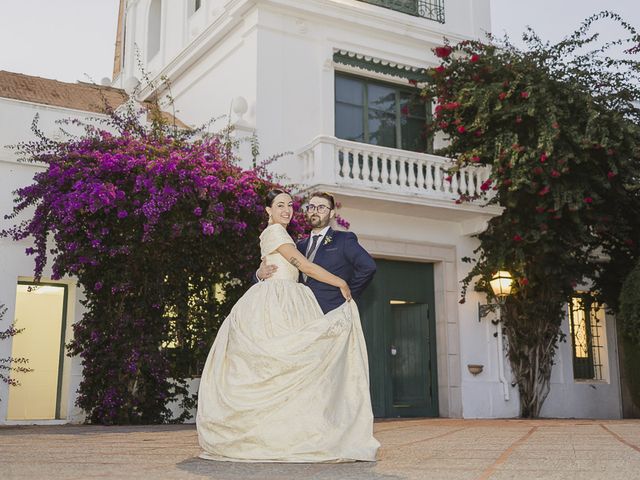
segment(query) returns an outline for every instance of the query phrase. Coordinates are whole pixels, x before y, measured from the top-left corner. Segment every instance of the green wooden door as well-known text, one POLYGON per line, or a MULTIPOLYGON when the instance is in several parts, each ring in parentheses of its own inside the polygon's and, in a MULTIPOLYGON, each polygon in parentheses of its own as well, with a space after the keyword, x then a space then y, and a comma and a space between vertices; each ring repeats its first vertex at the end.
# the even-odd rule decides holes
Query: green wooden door
POLYGON ((369 356, 372 403, 375 417, 438 416, 437 391, 433 273, 433 264, 377 260, 378 270, 371 285, 367 288, 360 302, 362 320, 369 356))

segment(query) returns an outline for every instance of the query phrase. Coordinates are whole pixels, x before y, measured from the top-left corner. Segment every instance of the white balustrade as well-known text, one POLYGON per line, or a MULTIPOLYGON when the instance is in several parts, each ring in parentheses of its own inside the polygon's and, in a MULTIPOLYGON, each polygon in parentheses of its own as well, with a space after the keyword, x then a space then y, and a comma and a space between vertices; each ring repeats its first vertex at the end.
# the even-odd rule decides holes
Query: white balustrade
POLYGON ((480 185, 489 177, 490 167, 466 167, 453 174, 449 174, 450 160, 437 156, 348 141, 326 136, 320 136, 298 153, 302 168, 302 180, 306 184, 351 185, 396 193, 416 194, 445 199, 456 199, 462 195, 473 196, 480 192, 480 185))

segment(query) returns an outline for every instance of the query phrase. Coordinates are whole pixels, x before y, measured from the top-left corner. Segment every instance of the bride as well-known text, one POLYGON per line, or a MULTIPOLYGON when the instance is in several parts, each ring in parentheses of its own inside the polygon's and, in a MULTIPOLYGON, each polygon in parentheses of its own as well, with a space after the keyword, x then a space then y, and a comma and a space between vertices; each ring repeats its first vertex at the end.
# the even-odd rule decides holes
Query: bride
POLYGON ((270 223, 260 235, 261 255, 267 263, 279 266, 276 273, 264 281, 253 285, 234 306, 218 331, 202 373, 198 397, 197 426, 199 442, 204 451, 199 457, 207 459, 252 462, 319 462, 374 461, 379 444, 373 436, 373 415, 370 401, 367 354, 358 311, 346 282, 310 261, 298 251, 286 228, 293 214, 292 199, 286 192, 276 189, 267 195, 266 208, 270 223), (300 272, 340 289, 346 301, 343 305, 324 315, 311 290, 297 281, 300 272))

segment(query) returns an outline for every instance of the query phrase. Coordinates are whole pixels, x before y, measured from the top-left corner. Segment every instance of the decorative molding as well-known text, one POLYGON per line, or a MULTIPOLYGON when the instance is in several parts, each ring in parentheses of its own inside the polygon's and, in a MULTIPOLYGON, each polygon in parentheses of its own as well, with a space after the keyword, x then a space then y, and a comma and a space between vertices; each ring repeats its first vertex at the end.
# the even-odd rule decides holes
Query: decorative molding
POLYGON ((347 50, 339 49, 334 49, 333 60, 336 63, 354 67, 360 69, 411 80, 420 81, 425 81, 427 78, 426 69, 384 59, 347 50))

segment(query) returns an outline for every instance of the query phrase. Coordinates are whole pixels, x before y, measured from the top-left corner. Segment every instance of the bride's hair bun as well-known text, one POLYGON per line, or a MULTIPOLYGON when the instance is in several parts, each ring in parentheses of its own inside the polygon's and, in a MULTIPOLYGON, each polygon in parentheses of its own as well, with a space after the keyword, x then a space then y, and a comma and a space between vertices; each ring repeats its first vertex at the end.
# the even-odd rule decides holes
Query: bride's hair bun
POLYGON ((270 207, 272 207, 273 202, 277 196, 281 194, 285 194, 291 196, 288 192, 282 189, 271 189, 267 194, 265 198, 265 206, 270 207))

